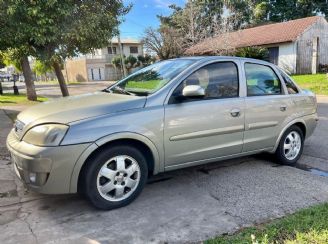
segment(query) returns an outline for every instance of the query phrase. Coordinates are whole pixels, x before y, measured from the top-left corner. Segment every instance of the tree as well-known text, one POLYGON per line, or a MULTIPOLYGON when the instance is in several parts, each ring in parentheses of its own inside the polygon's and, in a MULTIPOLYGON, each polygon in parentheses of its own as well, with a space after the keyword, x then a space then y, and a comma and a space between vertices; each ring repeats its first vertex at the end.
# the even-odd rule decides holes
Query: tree
POLYGON ((125 58, 124 62, 127 66, 128 65, 129 68, 133 68, 137 62, 138 61, 137 58, 133 57, 135 56, 130 55, 126 58, 125 58))
POLYGON ((96 0, 74 1, 70 0, 34 1, 1 0, 5 11, 9 13, 9 18, 17 25, 10 31, 16 38, 25 40, 27 46, 36 52, 32 55, 40 60, 51 63, 58 79, 63 96, 69 95, 61 69, 63 61, 69 57, 73 57, 81 53, 89 53, 95 49, 108 45, 109 41, 117 32, 117 27, 120 22, 119 18, 129 11, 130 6, 125 7, 121 0, 96 0))
POLYGON ((243 47, 245 48, 241 48, 237 49, 234 55, 238 57, 252 58, 264 60, 268 58, 268 50, 267 48, 257 47, 243 47))
POLYGON ((269 8, 269 18, 271 21, 278 22, 286 21, 301 18, 313 16, 320 14, 328 15, 328 2, 325 0, 287 0, 281 1, 283 0, 279 0, 275 1, 270 1, 269 8))
POLYGON ((122 64, 122 61, 120 56, 118 55, 112 58, 112 64, 117 68, 121 68, 122 64))
POLYGON ((183 48, 181 46, 181 38, 177 31, 171 27, 163 27, 159 29, 155 29, 150 27, 146 29, 144 34, 143 41, 146 48, 150 51, 156 53, 158 57, 162 60, 180 56, 183 52, 183 48))
POLYGON ((28 46, 29 38, 26 34, 26 30, 22 26, 22 22, 20 18, 13 18, 12 14, 14 5, 13 6, 13 1, 0 0, 0 51, 6 54, 7 61, 11 61, 16 67, 20 66, 25 78, 27 100, 37 101, 37 97, 31 70, 29 63, 28 57, 34 51, 28 46))
MULTIPOLYGON (((48 74, 46 73, 48 73, 52 71, 52 69, 51 64, 44 62, 40 60, 36 60, 35 59, 34 64, 32 69, 34 73, 38 76, 46 75, 48 74)), ((47 80, 47 76, 46 76, 46 78, 47 80)))
MULTIPOLYGON (((241 14, 235 12, 235 8, 241 8, 245 6, 245 1, 229 1, 219 0, 213 1, 193 0, 189 0, 183 8, 172 5, 170 7, 173 11, 171 15, 167 16, 158 16, 161 24, 159 32, 164 29, 168 30, 173 34, 175 45, 174 51, 180 54, 189 47, 205 39, 206 38, 215 36, 240 28, 244 22, 244 18, 240 18, 241 14)), ((164 45, 166 40, 163 40, 164 45)), ((178 56, 177 54, 172 56, 178 56)))
POLYGON ((22 47, 19 49, 20 48, 12 49, 7 49, 7 51, 3 52, 2 53, 3 61, 6 66, 13 65, 18 72, 23 72, 26 86, 26 93, 28 100, 35 101, 37 100, 37 97, 34 83, 32 73, 29 62, 28 58, 29 57, 25 54, 28 53, 27 48, 22 47))

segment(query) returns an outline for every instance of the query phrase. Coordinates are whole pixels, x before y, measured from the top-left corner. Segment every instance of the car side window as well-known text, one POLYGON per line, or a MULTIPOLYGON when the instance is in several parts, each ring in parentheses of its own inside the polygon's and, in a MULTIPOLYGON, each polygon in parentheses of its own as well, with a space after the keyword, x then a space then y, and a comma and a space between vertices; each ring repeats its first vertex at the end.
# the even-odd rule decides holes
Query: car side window
POLYGON ((284 81, 287 88, 289 94, 295 94, 299 93, 298 89, 295 84, 294 82, 285 72, 281 71, 280 72, 280 73, 284 81))
POLYGON ((238 97, 239 95, 239 85, 238 70, 237 65, 233 62, 218 62, 211 64, 207 65, 199 69, 193 73, 187 78, 175 89, 170 98, 169 103, 175 103, 188 102, 197 100, 212 99, 216 99, 238 97), (197 98, 182 98, 182 90, 189 85, 198 85, 202 87, 205 91, 205 96, 197 98))
POLYGON ((278 95, 282 93, 281 84, 280 80, 276 74, 273 70, 273 69, 268 66, 259 64, 249 63, 245 63, 245 67, 247 86, 247 96, 253 96, 274 95, 278 95))

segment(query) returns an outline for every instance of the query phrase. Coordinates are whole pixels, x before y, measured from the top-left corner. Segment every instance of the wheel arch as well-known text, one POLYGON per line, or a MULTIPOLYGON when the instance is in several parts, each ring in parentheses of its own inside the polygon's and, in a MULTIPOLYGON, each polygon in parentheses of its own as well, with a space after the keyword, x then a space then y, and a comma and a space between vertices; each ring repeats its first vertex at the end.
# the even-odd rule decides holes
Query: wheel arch
POLYGON ((303 133, 304 139, 305 139, 307 131, 306 128, 306 124, 304 120, 302 119, 296 119, 298 120, 294 120, 288 123, 280 133, 277 139, 274 147, 272 151, 270 152, 274 153, 276 150, 278 146, 281 139, 281 138, 287 129, 294 125, 298 126, 302 131, 303 133))
POLYGON ((141 150, 144 154, 147 160, 148 165, 150 174, 156 174, 161 171, 162 171, 164 167, 161 163, 160 156, 155 144, 146 137, 140 134, 127 132, 122 133, 117 133, 103 137, 98 140, 94 143, 82 154, 77 162, 74 167, 70 183, 70 192, 74 193, 78 191, 78 186, 79 182, 80 174, 87 161, 94 155, 101 150, 107 147, 120 144, 126 144, 134 146, 141 150))

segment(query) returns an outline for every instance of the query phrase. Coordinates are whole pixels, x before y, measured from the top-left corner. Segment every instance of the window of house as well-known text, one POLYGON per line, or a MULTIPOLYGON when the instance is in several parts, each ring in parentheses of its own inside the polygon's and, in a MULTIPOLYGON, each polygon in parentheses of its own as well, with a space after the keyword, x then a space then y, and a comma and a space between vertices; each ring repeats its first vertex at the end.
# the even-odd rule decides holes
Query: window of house
POLYGON ((116 47, 110 47, 106 48, 108 49, 108 54, 117 54, 116 49, 116 47))
POLYGON ((130 46, 130 53, 134 53, 137 54, 138 52, 138 47, 136 46, 130 46))
POLYGON ((286 74, 286 73, 281 70, 280 69, 280 73, 284 81, 287 88, 289 94, 295 94, 299 93, 298 89, 295 84, 291 77, 286 74))
POLYGON ((247 95, 250 96, 274 95, 277 95, 282 93, 280 80, 273 70, 273 69, 268 66, 259 64, 247 63, 246 62, 245 67, 247 86, 247 95))
POLYGON ((200 98, 185 99, 186 102, 190 101, 206 99, 216 99, 238 97, 239 95, 239 86, 238 69, 235 63, 231 62, 219 62, 217 63, 210 64, 201 68, 193 73, 178 86, 173 93, 169 102, 170 103, 174 103, 178 102, 177 98, 181 95, 184 87, 190 85, 200 85, 205 91, 205 96, 200 98))

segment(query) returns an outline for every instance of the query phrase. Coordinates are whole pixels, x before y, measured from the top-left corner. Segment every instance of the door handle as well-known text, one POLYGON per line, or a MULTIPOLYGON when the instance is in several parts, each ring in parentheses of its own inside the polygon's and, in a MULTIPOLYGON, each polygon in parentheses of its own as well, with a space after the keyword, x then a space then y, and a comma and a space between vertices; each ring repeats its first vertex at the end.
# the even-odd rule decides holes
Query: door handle
POLYGON ((280 105, 280 111, 284 112, 285 111, 287 110, 287 106, 286 105, 282 105, 281 107, 280 105))
POLYGON ((238 109, 232 109, 230 112, 230 113, 232 117, 236 117, 240 116, 240 110, 238 109))

